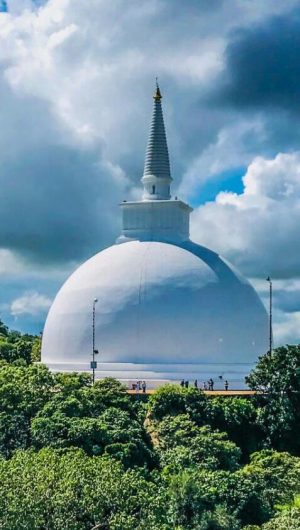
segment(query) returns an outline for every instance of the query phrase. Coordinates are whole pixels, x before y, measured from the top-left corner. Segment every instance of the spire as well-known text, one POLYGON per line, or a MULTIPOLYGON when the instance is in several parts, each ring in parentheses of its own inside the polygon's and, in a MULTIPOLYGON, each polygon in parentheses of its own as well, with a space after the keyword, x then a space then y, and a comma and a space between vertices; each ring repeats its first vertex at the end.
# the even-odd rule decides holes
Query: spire
POLYGON ((154 100, 161 100, 162 98, 160 90, 158 83, 158 79, 156 77, 156 91, 153 97, 154 100))
POLYGON ((172 180, 170 172, 169 156, 165 131, 161 102, 162 96, 156 79, 156 90, 153 99, 154 101, 152 118, 145 160, 144 173, 142 178, 142 182, 144 186, 143 200, 166 200, 170 199, 170 184, 172 180))

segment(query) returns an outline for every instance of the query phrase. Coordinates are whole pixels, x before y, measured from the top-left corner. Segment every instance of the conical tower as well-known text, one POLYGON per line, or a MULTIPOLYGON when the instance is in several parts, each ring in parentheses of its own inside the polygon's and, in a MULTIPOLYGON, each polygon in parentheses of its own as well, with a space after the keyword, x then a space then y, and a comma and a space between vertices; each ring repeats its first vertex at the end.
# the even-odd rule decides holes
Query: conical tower
POLYGON ((143 176, 141 180, 144 187, 143 200, 166 200, 170 199, 170 184, 172 180, 170 170, 169 156, 166 136, 161 103, 162 96, 158 84, 157 84, 155 93, 153 97, 154 102, 148 142, 147 146, 143 176))
POLYGON ((189 218, 192 208, 181 200, 171 199, 170 190, 170 185, 172 181, 170 170, 169 156, 161 103, 162 98, 158 84, 153 98, 154 102, 149 137, 146 152, 143 176, 141 180, 143 185, 143 195, 141 201, 125 201, 121 204, 122 212, 122 234, 116 242, 123 243, 129 240, 181 242, 189 240, 189 218))

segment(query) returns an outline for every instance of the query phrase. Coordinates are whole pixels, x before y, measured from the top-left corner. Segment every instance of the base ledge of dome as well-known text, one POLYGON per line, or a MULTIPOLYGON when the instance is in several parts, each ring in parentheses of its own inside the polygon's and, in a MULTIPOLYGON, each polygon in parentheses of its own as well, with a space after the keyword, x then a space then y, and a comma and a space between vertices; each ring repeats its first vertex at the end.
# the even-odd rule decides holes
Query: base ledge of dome
MULTIPOLYGON (((146 380, 149 388, 154 388, 163 384, 170 383, 178 383, 183 379, 193 382, 197 378, 199 385, 211 378, 214 380, 216 389, 223 389, 225 380, 228 380, 231 389, 237 388, 240 389, 247 388, 245 382, 245 378, 254 366, 254 363, 199 363, 173 364, 153 363, 149 364, 127 363, 102 363, 98 361, 96 372, 96 378, 101 379, 107 377, 113 377, 127 384, 131 387, 131 383, 137 380, 146 380)), ((51 371, 68 373, 75 372, 90 372, 90 365, 87 363, 65 362, 49 362, 45 361, 44 363, 51 371)))

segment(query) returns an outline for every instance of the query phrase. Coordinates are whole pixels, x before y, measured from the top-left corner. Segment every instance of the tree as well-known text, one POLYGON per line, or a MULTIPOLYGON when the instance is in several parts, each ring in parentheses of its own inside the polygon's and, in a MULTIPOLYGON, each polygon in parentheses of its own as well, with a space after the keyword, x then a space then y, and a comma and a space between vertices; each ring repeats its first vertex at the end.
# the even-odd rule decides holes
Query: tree
POLYGON ((227 485, 226 489, 222 491, 222 481, 219 481, 219 492, 222 496, 220 497, 230 506, 235 507, 236 512, 243 524, 253 524, 260 525, 266 522, 270 517, 274 516, 277 503, 287 503, 291 501, 295 491, 300 491, 300 459, 292 456, 287 453, 281 453, 274 451, 261 451, 252 455, 250 464, 240 469, 230 477, 231 485, 227 485))
POLYGON ((34 362, 40 362, 41 360, 41 348, 42 342, 41 337, 35 337, 32 341, 31 357, 31 361, 34 362))
POLYGON ((150 396, 149 403, 149 407, 151 414, 154 419, 161 420, 164 416, 174 414, 172 415, 181 414, 185 412, 185 407, 184 392, 182 388, 177 385, 169 384, 159 387, 154 394, 150 396))
POLYGON ((277 506, 277 510, 280 512, 279 516, 265 525, 265 530, 283 530, 283 528, 289 528, 289 530, 296 530, 300 528, 300 495, 296 495, 291 503, 281 506, 277 506))
POLYGON ((114 407, 128 412, 132 418, 136 418, 137 408, 135 403, 128 394, 126 386, 122 384, 116 379, 108 377, 97 381, 93 387, 85 389, 85 393, 92 405, 94 415, 101 411, 105 410, 108 407, 114 407))
POLYGON ((175 417, 167 417, 159 424, 157 433, 158 435, 160 455, 162 465, 169 465, 173 470, 183 469, 200 465, 209 469, 223 469, 234 470, 238 468, 241 451, 234 443, 229 441, 226 434, 215 431, 213 432, 209 426, 198 427, 194 422, 190 420, 188 415, 179 415, 175 417))
POLYGON ((58 412, 49 417, 45 416, 42 411, 32 422, 32 437, 34 445, 38 448, 46 446, 57 448, 70 447, 76 447, 81 448, 89 455, 100 455, 104 453, 109 454, 122 461, 126 467, 133 467, 137 465, 142 465, 151 459, 151 452, 147 445, 147 440, 139 424, 135 421, 131 419, 127 412, 111 408, 96 418, 88 417, 68 416, 58 412))
POLYGON ((0 365, 0 453, 6 457, 9 457, 15 449, 28 447, 31 443, 30 428, 31 420, 44 405, 52 398, 54 385, 54 378, 50 371, 43 365, 20 366, 16 366, 3 362, 0 365))
POLYGON ((161 420, 164 416, 188 413, 193 420, 197 422, 198 425, 205 425, 207 417, 206 412, 207 404, 207 400, 204 393, 195 388, 182 388, 181 386, 173 384, 167 384, 157 389, 157 390, 154 394, 150 396, 149 403, 149 409, 154 420, 161 420))
POLYGON ((56 385, 58 390, 63 393, 67 395, 81 389, 85 387, 90 387, 92 384, 92 378, 90 374, 86 373, 79 373, 73 372, 71 373, 57 373, 55 376, 56 385))
POLYGON ((0 320, 0 335, 1 335, 5 337, 7 337, 9 331, 7 326, 3 323, 1 319, 0 320))
POLYGON ((78 386, 82 380, 73 375, 64 380, 69 391, 65 391, 66 386, 50 400, 32 421, 31 430, 33 445, 39 449, 45 446, 57 448, 74 447, 82 448, 89 455, 100 455, 105 452, 122 461, 126 467, 132 467, 138 465, 150 464, 152 460, 152 453, 150 445, 150 439, 143 426, 139 421, 132 406, 128 395, 123 395, 123 388, 118 385, 116 393, 108 392, 109 382, 105 381, 101 384, 93 387, 85 386, 78 386))
POLYGON ((254 477, 259 476, 263 479, 264 485, 264 495, 269 505, 273 507, 279 503, 288 503, 292 500, 295 491, 300 491, 300 458, 291 455, 285 452, 279 452, 272 450, 265 450, 253 454, 250 459, 250 463, 243 468, 243 474, 249 474, 254 477))
POLYGON ((300 427, 300 345, 294 346, 287 345, 277 348, 270 355, 269 353, 259 358, 258 364, 246 379, 248 385, 253 389, 262 393, 257 398, 257 405, 261 407, 259 411, 259 421, 264 430, 265 438, 269 446, 281 450, 287 450, 295 454, 300 454, 300 440, 298 434, 300 427))
POLYGON ((293 501, 288 504, 281 506, 276 506, 279 513, 267 523, 263 525, 262 530, 299 530, 300 526, 300 495, 294 497, 293 501))
POLYGON ((245 461, 249 458, 250 453, 257 451, 262 443, 263 431, 257 420, 257 410, 253 402, 248 399, 238 398, 239 397, 229 398, 216 397, 210 400, 207 408, 208 422, 213 429, 217 429, 228 434, 229 439, 237 444, 241 449, 245 461))
POLYGON ((16 362, 20 360, 24 360, 25 364, 29 364, 31 361, 32 344, 22 339, 19 339, 14 342, 12 342, 5 340, 0 341, 0 358, 10 363, 16 362))
POLYGON ((201 518, 200 526, 201 530, 240 530, 240 522, 233 514, 229 512, 227 505, 217 504, 213 509, 204 512, 201 518))
POLYGON ((228 488, 228 477, 230 473, 222 471, 216 471, 212 472, 204 469, 192 469, 182 470, 175 474, 163 471, 162 476, 165 483, 165 503, 167 514, 167 519, 173 524, 172 528, 180 529, 203 530, 240 530, 241 526, 240 522, 232 507, 222 500, 218 492, 218 483, 224 482, 228 488))
POLYGON ((0 460, 0 527, 4 530, 41 530, 45 528, 49 530, 90 530, 98 525, 101 530, 131 530, 136 527, 142 530, 171 530, 164 514, 163 498, 160 494, 158 486, 152 480, 146 480, 139 471, 125 471, 120 463, 108 457, 88 457, 80 450, 56 451, 52 449, 44 449, 40 452, 26 451, 19 451, 8 461, 0 460))
POLYGON ((4 360, 10 363, 29 364, 32 362, 39 362, 41 354, 41 337, 34 335, 26 334, 28 333, 22 334, 16 330, 11 330, 0 320, 0 359, 4 360))

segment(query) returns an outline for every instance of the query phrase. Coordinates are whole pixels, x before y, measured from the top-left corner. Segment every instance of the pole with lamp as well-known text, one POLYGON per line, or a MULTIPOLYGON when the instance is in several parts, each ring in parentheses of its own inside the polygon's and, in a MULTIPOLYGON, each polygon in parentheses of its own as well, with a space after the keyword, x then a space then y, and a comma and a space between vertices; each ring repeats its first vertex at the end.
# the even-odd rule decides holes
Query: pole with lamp
POLYGON ((92 375, 92 383, 94 386, 95 382, 95 371, 97 367, 97 363, 95 360, 95 355, 99 353, 97 349, 95 349, 95 322, 96 304, 98 301, 97 297, 93 300, 92 317, 92 359, 91 363, 92 375))
POLYGON ((266 279, 266 280, 269 284, 269 352, 270 356, 272 354, 273 344, 272 322, 272 306, 273 290, 272 281, 269 275, 266 279))

